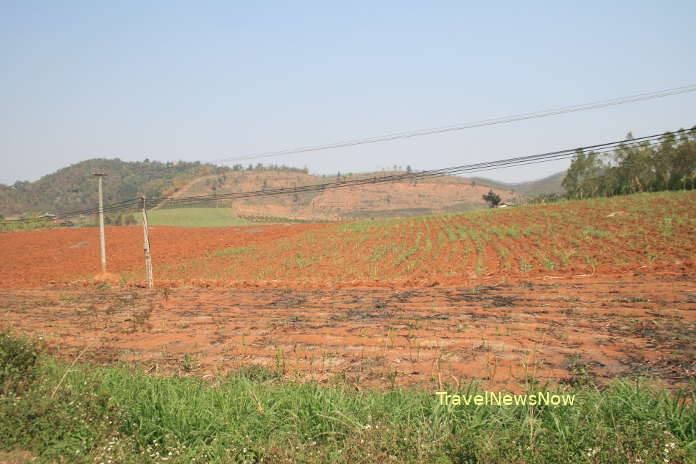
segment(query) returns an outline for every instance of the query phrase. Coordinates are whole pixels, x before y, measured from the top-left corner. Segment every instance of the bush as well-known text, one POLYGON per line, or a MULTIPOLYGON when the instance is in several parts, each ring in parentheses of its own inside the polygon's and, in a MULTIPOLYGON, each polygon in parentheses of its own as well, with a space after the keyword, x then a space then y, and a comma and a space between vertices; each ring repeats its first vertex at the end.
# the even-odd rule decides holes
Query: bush
POLYGON ((30 387, 37 377, 37 362, 39 354, 39 349, 36 344, 23 337, 18 337, 7 330, 0 332, 0 394, 20 394, 30 387))
POLYGON ((554 203, 566 200, 568 198, 563 194, 555 193, 542 193, 536 196, 529 199, 528 202, 530 204, 537 204, 554 203))
POLYGON ((498 206, 501 202, 501 197, 497 194, 491 190, 488 190, 490 191, 486 194, 482 196, 482 199, 486 201, 489 205, 489 207, 493 208, 498 206))

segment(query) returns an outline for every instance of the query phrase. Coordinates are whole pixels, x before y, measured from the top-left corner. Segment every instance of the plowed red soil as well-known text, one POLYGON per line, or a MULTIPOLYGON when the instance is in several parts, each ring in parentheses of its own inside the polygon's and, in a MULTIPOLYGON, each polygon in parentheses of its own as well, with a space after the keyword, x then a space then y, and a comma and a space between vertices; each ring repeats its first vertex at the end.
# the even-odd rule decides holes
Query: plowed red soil
MULTIPOLYGON (((186 284, 203 281, 216 286, 350 287, 361 286, 466 285, 483 282, 563 277, 578 275, 611 275, 649 270, 660 272, 696 271, 696 191, 626 197, 472 213, 332 224, 309 224, 200 228, 154 227, 151 231, 152 253, 156 280, 161 284, 186 284)), ((36 287, 51 283, 92 279, 99 271, 98 231, 92 228, 0 234, 0 287, 36 287)), ((134 227, 107 227, 108 271, 128 281, 143 281, 144 272, 142 228, 134 227)))
MULTIPOLYGON (((76 229, 60 229, 0 234, 0 287, 36 287, 79 279, 90 279, 100 272, 99 233, 97 227, 76 229)), ((188 228, 160 226, 150 228, 153 259, 156 266, 180 263, 226 248, 257 246, 269 244, 281 239, 290 239, 298 234, 326 226, 321 224, 295 224, 240 227, 188 228)), ((140 226, 106 227, 107 255, 107 268, 110 273, 120 276, 124 273, 144 272, 143 230, 140 226)))
POLYGON ((283 371, 286 379, 329 381, 337 375, 347 379, 357 387, 399 385, 427 386, 480 380, 492 388, 519 390, 532 379, 544 383, 594 381, 602 383, 616 376, 645 375, 662 379, 669 385, 678 386, 696 376, 696 282, 691 275, 675 277, 609 280, 593 279, 452 288, 318 290, 165 288, 153 291, 142 289, 94 289, 88 292, 76 289, 14 290, 0 292, 4 323, 43 339, 60 356, 70 361, 84 350, 83 358, 105 363, 120 361, 141 363, 152 372, 208 375, 221 374, 251 363, 283 371))

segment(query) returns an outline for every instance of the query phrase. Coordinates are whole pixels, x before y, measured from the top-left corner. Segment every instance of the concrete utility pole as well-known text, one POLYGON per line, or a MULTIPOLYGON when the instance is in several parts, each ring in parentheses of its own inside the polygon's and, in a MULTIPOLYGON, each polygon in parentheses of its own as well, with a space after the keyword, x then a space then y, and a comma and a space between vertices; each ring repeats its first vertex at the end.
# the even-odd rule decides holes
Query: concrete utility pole
POLYGON ((148 283, 148 288, 153 288, 153 277, 152 262, 150 250, 149 235, 149 231, 147 215, 146 208, 146 201, 144 196, 141 197, 142 209, 143 220, 144 236, 144 250, 146 261, 146 275, 148 283))
POLYGON ((103 189, 102 183, 103 177, 107 175, 103 173, 94 173, 92 174, 98 177, 99 212, 100 241, 101 259, 101 269, 102 273, 106 273, 106 255, 105 240, 104 221, 103 198, 103 189))

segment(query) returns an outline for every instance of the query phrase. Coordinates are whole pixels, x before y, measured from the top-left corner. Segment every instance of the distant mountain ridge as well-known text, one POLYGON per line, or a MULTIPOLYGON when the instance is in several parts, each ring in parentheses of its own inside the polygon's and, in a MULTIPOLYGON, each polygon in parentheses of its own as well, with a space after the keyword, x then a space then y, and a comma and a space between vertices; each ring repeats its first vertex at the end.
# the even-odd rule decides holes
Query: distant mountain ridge
MULTIPOLYGON (((196 162, 161 162, 155 161, 129 162, 118 159, 90 159, 61 169, 34 182, 18 182, 11 186, 0 185, 0 214, 6 217, 27 213, 56 213, 93 208, 97 205, 97 182, 92 173, 99 172, 107 174, 104 184, 104 198, 107 205, 145 195, 149 198, 169 196, 176 197, 262 190, 266 189, 321 184, 337 180, 337 176, 310 175, 307 170, 282 166, 243 166, 224 167, 196 162)), ((509 184, 482 178, 468 179, 450 176, 417 181, 373 184, 358 188, 329 190, 224 202, 216 205, 232 207, 237 214, 248 216, 267 216, 306 219, 327 219, 361 217, 383 217, 457 211, 486 207, 481 195, 492 189, 505 200, 526 196, 559 191, 563 172, 537 181, 514 184, 509 184)), ((404 171, 339 175, 341 180, 378 177, 404 171)))
POLYGON ((540 179, 518 183, 509 183, 501 182, 485 178, 477 177, 471 178, 477 181, 502 189, 508 189, 519 193, 527 197, 533 197, 541 194, 550 193, 563 193, 564 190, 561 184, 567 171, 562 171, 540 179))

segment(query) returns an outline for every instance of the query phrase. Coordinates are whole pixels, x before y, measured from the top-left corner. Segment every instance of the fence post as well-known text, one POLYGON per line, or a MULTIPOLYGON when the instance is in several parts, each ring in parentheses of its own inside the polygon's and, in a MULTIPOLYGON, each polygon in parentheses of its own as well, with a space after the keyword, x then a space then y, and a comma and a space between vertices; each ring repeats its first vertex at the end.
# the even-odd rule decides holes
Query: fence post
POLYGON ((150 251, 149 234, 147 215, 146 208, 145 196, 141 196, 142 210, 143 219, 144 237, 144 251, 146 263, 146 272, 148 283, 148 288, 153 288, 153 276, 151 255, 150 251))

